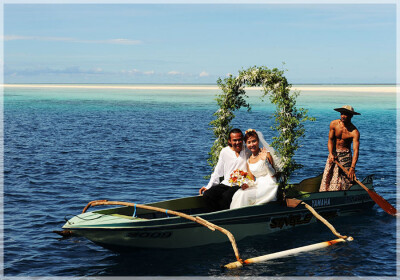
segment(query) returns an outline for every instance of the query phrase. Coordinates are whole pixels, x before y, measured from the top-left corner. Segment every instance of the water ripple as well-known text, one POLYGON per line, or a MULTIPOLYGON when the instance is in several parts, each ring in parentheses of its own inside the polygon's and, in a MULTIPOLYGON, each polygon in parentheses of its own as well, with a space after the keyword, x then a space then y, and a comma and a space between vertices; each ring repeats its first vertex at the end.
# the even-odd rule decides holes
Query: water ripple
MULTIPOLYGON (((85 92, 55 92, 51 95, 41 95, 40 91, 26 93, 15 90, 6 93, 4 116, 4 272, 6 276, 189 276, 232 276, 237 277, 272 276, 396 276, 396 221, 377 207, 363 215, 339 218, 333 221, 339 232, 354 236, 356 241, 300 255, 258 264, 233 271, 222 270, 219 265, 233 261, 232 249, 228 243, 187 250, 136 250, 128 255, 116 254, 80 238, 60 239, 51 231, 60 229, 64 222, 64 218, 79 214, 88 201, 99 199, 130 201, 145 203, 197 194, 199 188, 208 182, 203 177, 211 172, 206 162, 213 139, 208 125, 216 108, 213 94, 200 97, 189 93, 186 98, 171 96, 160 97, 155 93, 125 95, 123 100, 93 96, 87 97, 85 92)), ((360 130, 362 140, 357 172, 359 179, 374 173, 376 190, 392 204, 396 203, 396 111, 391 110, 395 101, 375 100, 371 98, 359 105, 364 114, 354 121, 360 130), (367 104, 380 104, 378 109, 367 104)), ((300 102, 310 109, 309 114, 317 118, 316 122, 306 124, 307 133, 295 158, 304 168, 295 172, 291 180, 296 181, 322 173, 327 157, 327 139, 329 122, 338 116, 332 109, 338 104, 337 98, 314 97, 305 97, 300 102)), ((331 232, 318 224, 266 236, 250 238, 237 242, 243 257, 252 257, 333 239, 331 232)), ((232 125, 242 128, 262 128, 267 141, 271 142, 275 132, 268 129, 273 125, 271 105, 257 103, 250 113, 238 111, 232 125)))

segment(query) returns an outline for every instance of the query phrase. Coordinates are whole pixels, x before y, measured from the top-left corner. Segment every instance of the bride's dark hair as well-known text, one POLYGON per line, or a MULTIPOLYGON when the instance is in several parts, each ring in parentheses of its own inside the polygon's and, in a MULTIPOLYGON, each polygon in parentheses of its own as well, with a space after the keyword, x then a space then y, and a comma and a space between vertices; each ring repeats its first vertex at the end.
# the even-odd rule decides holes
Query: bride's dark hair
POLYGON ((247 130, 245 134, 244 140, 246 143, 249 137, 255 137, 259 142, 259 138, 257 132, 254 130, 249 130, 251 129, 247 130))

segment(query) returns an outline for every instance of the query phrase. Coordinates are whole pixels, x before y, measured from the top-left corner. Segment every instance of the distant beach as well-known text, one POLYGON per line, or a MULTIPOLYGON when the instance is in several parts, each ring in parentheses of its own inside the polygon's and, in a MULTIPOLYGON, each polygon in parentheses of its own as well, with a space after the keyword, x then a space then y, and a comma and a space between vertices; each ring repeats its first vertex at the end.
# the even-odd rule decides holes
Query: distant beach
MULTIPOLYGON (((219 90, 218 85, 158 85, 154 84, 138 85, 129 85, 107 84, 3 84, 3 88, 42 88, 89 89, 117 89, 140 90, 219 90)), ((378 92, 383 93, 396 93, 397 88, 396 85, 293 85, 291 90, 297 90, 311 92, 330 92, 334 91, 374 93, 378 92)), ((256 87, 252 88, 248 88, 245 90, 252 91, 261 90, 261 87, 256 87)))

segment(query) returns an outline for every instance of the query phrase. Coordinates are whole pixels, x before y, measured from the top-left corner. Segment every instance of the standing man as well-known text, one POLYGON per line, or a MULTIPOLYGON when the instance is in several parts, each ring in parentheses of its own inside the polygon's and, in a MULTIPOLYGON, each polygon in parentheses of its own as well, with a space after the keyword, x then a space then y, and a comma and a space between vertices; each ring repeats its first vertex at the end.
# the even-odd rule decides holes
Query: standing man
POLYGON ((356 127, 352 124, 351 120, 354 115, 360 115, 360 113, 355 112, 352 106, 348 105, 342 106, 344 107, 333 109, 341 113, 341 118, 331 122, 329 134, 328 147, 329 154, 319 191, 328 191, 347 190, 351 185, 351 181, 356 180, 355 169, 359 154, 359 146, 360 134, 356 127), (334 163, 334 160, 338 160, 349 172, 349 177, 347 177, 343 171, 334 163), (353 157, 351 153, 351 146, 353 143, 353 157))
POLYGON ((248 156, 246 151, 243 147, 243 132, 239 129, 235 128, 230 131, 228 138, 228 147, 224 147, 221 151, 219 157, 218 162, 207 186, 200 189, 198 193, 202 194, 210 211, 217 211, 225 209, 229 209, 232 198, 234 194, 240 187, 235 184, 231 186, 229 182, 230 176, 233 171, 237 169, 247 171, 247 163, 246 161, 248 156), (224 177, 223 181, 220 184, 220 177, 224 177))

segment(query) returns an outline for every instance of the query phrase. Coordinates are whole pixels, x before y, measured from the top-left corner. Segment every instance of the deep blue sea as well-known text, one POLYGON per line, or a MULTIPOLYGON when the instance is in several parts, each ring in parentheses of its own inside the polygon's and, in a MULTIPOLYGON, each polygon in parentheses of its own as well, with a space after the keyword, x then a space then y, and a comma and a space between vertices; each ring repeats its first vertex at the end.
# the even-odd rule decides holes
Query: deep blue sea
MULTIPOLYGON (((232 271, 224 270, 219 267, 235 260, 229 243, 190 249, 170 250, 136 250, 126 256, 109 251, 82 238, 61 239, 51 231, 61 229, 66 219, 80 213, 90 200, 102 199, 144 203, 194 195, 208 181, 203 177, 211 172, 206 160, 214 139, 209 124, 217 107, 214 97, 219 91, 200 87, 188 89, 12 88, 6 87, 4 94, 4 276, 45 276, 228 276, 396 276, 396 220, 376 206, 370 211, 357 216, 337 218, 332 223, 340 233, 353 236, 355 241, 299 255, 257 264, 232 271)), ((306 124, 307 132, 295 159, 305 166, 293 175, 292 182, 320 174, 324 168, 327 156, 327 140, 330 121, 340 116, 333 108, 349 104, 362 114, 352 119, 361 134, 360 155, 356 170, 359 180, 370 174, 375 174, 374 184, 377 192, 392 204, 396 204, 396 94, 384 91, 385 86, 372 92, 343 91, 333 86, 329 91, 302 91, 297 105, 307 109, 317 120, 306 124)), ((282 232, 278 234, 247 239, 237 242, 243 259, 329 240, 336 239, 329 230, 319 223, 282 232)), ((254 128, 263 132, 271 143, 274 105, 260 100, 258 92, 251 91, 249 99, 252 111, 237 111, 233 126, 243 129, 254 128)))

